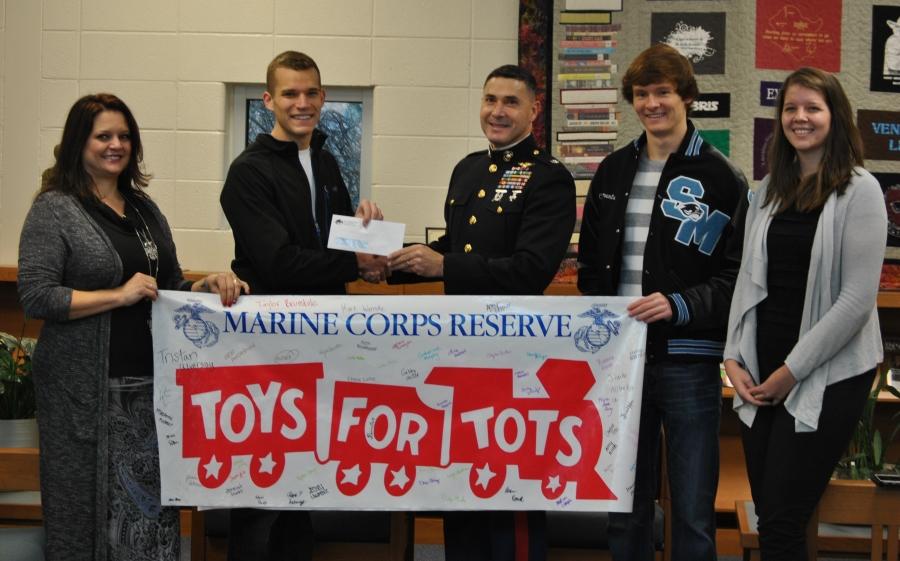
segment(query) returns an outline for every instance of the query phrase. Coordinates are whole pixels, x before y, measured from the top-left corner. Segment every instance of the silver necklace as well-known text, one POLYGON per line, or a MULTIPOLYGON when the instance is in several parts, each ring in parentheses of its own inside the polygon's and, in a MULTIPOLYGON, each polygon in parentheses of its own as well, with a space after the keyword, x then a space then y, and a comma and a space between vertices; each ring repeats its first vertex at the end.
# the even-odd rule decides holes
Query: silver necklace
POLYGON ((149 228, 140 211, 135 205, 125 198, 126 203, 130 205, 137 215, 140 221, 140 227, 135 223, 135 231, 147 259, 149 273, 152 277, 157 278, 159 267, 159 258, 158 247, 153 238, 149 228))

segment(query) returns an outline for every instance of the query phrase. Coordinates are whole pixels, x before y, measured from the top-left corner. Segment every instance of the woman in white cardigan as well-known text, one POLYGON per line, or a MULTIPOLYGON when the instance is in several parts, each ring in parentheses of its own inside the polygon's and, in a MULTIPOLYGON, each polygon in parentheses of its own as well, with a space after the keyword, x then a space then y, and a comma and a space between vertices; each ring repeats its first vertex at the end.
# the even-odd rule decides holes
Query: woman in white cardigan
POLYGON ((805 526, 851 436, 873 383, 875 368, 882 356, 876 301, 887 231, 886 210, 878 182, 863 167, 862 143, 847 96, 834 76, 811 67, 794 71, 784 82, 776 106, 777 126, 769 150, 769 172, 752 199, 747 218, 742 263, 731 306, 724 365, 737 393, 733 405, 743 423, 742 435, 751 490, 759 520, 761 559, 806 559, 805 526))

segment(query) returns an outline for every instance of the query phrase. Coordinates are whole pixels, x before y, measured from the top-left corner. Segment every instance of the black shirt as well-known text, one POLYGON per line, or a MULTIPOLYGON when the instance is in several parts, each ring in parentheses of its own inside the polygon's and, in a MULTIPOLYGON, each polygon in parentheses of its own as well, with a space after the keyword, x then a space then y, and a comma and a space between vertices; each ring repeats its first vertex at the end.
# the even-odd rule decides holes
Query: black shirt
MULTIPOLYGON (((165 286, 173 273, 171 265, 173 258, 159 241, 165 238, 153 212, 137 197, 127 195, 124 218, 103 203, 95 200, 85 205, 86 210, 108 236, 122 263, 123 274, 116 286, 123 284, 138 272, 153 276, 155 272, 159 286, 165 286), (158 259, 151 261, 145 252, 136 230, 148 229, 159 253, 158 259)), ((153 376, 152 338, 150 328, 151 300, 145 299, 131 306, 114 308, 111 312, 109 358, 109 377, 136 376, 153 376)))
POLYGON ((791 209, 775 215, 770 224, 766 239, 768 260, 767 281, 767 297, 757 307, 757 350, 761 381, 765 380, 774 370, 781 366, 798 340, 805 296, 811 251, 821 209, 808 212, 801 212, 791 209))

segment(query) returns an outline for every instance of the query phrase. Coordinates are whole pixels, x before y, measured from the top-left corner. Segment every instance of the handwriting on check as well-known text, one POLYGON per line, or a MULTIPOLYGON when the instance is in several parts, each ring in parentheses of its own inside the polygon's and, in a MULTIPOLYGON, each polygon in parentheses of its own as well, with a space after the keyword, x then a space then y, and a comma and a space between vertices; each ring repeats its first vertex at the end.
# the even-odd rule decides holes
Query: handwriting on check
POLYGON ((335 237, 336 244, 355 249, 365 250, 369 249, 369 245, 367 241, 342 237, 335 237))

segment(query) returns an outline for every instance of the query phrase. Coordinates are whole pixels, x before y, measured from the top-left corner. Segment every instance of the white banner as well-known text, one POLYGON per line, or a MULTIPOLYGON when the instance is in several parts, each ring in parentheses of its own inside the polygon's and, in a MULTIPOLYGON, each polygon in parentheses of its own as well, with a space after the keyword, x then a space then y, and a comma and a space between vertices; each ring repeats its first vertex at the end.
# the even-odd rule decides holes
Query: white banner
POLYGON ((234 307, 222 308, 216 295, 163 291, 153 306, 156 423, 160 450, 163 504, 239 507, 418 510, 456 509, 630 511, 643 374, 646 325, 626 316, 627 298, 552 297, 374 296, 242 296, 234 307))

